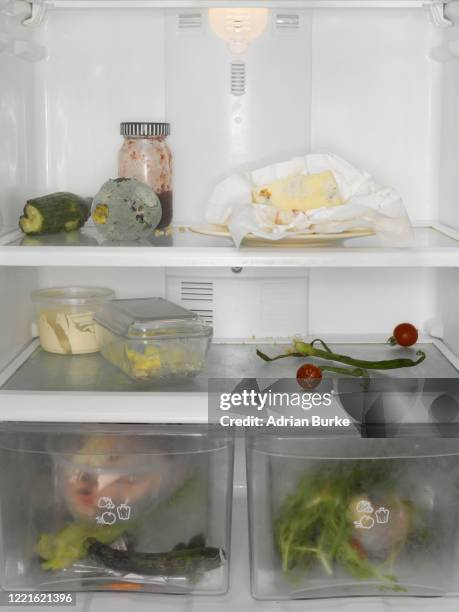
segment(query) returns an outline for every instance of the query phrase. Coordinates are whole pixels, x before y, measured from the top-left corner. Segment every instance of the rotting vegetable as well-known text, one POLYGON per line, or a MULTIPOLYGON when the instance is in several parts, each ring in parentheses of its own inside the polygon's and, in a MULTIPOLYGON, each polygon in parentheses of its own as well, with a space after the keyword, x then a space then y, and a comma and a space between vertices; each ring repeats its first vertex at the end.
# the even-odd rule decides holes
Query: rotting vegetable
POLYGON ((96 525, 87 521, 78 521, 67 525, 54 534, 43 533, 39 535, 36 548, 37 554, 42 560, 42 570, 60 570, 68 568, 78 561, 86 557, 88 553, 89 540, 93 539, 103 544, 109 545, 113 543, 128 531, 134 531, 146 522, 154 523, 162 513, 166 512, 177 503, 182 502, 195 494, 196 480, 191 477, 167 499, 151 511, 147 513, 137 520, 126 523, 119 523, 112 525, 96 525))
POLYGON ((118 178, 106 181, 95 196, 92 206, 92 219, 98 232, 107 240, 116 241, 123 241, 138 240, 150 236, 161 220, 162 212, 161 203, 155 192, 146 184, 135 179, 123 178, 118 178))
POLYGON ((320 339, 315 339, 309 343, 298 340, 294 340, 292 349, 286 353, 273 357, 269 357, 261 351, 257 349, 256 354, 266 362, 270 362, 289 357, 313 357, 325 360, 344 364, 351 367, 343 367, 323 365, 318 366, 322 372, 327 371, 339 374, 360 377, 366 379, 368 378, 368 370, 388 370, 413 367, 418 365, 425 360, 426 354, 419 349, 416 353, 417 360, 406 358, 399 358, 387 360, 373 361, 358 359, 336 353, 334 353, 324 341, 320 339), (322 345, 322 348, 316 348, 316 344, 322 345))
POLYGON ((221 548, 207 547, 203 536, 196 536, 187 544, 179 544, 171 551, 164 553, 146 553, 116 550, 94 539, 88 539, 88 552, 90 557, 103 564, 107 568, 127 573, 134 573, 153 576, 164 576, 185 577, 192 580, 208 571, 220 567, 225 559, 225 553, 221 548))
POLYGON ((122 523, 100 526, 81 521, 83 522, 75 522, 66 526, 56 534, 40 534, 36 548, 37 553, 42 560, 41 569, 57 571, 68 568, 77 561, 86 557, 88 553, 88 541, 92 538, 104 544, 110 544, 114 542, 126 532, 126 526, 122 523))
POLYGON ((419 510, 397 490, 396 463, 390 469, 386 461, 368 460, 329 464, 304 475, 294 492, 286 497, 282 504, 274 525, 275 540, 281 559, 283 572, 287 574, 308 572, 316 568, 330 578, 339 567, 358 580, 375 580, 381 583, 381 588, 399 592, 405 591, 394 574, 395 562, 402 551, 425 545, 431 536, 425 518, 419 510), (376 519, 379 506, 383 506, 393 513, 393 520, 381 525, 376 519), (358 528, 355 524, 366 520, 373 528, 358 528))
POLYGON ((62 232, 70 232, 79 229, 85 224, 89 217, 92 200, 91 198, 84 198, 72 193, 66 192, 57 192, 48 195, 28 200, 24 208, 23 214, 19 220, 19 227, 26 235, 35 235, 52 234, 62 232))

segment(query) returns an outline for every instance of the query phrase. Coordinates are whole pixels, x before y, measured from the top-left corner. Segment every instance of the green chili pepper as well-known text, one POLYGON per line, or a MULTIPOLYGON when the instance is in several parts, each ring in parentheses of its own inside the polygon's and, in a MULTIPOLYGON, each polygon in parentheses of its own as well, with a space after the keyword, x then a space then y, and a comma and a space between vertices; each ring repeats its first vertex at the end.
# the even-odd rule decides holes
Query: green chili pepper
POLYGON ((320 365, 319 368, 322 371, 326 371, 338 374, 348 375, 348 376, 368 378, 368 372, 361 368, 346 368, 342 367, 326 366, 320 365))
POLYGON ((389 360, 373 361, 357 359, 348 356, 335 353, 320 339, 314 339, 311 343, 307 343, 300 341, 293 341, 293 351, 271 358, 257 349, 257 355, 265 361, 269 362, 288 357, 315 357, 320 359, 342 363, 355 368, 354 370, 347 370, 343 368, 335 368, 324 366, 320 369, 355 376, 366 376, 362 370, 386 370, 413 367, 419 364, 426 359, 426 354, 420 350, 416 353, 417 359, 399 358, 389 360), (313 345, 319 343, 322 345, 323 349, 318 349, 313 345))

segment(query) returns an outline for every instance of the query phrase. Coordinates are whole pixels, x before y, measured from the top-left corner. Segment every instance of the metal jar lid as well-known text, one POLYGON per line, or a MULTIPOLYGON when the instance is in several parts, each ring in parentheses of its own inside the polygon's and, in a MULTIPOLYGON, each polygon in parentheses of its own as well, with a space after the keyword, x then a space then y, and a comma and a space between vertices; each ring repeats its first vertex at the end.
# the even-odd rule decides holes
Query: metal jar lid
POLYGON ((165 137, 170 135, 170 123, 148 122, 122 122, 120 125, 120 132, 122 136, 135 137, 153 137, 161 136, 165 137))

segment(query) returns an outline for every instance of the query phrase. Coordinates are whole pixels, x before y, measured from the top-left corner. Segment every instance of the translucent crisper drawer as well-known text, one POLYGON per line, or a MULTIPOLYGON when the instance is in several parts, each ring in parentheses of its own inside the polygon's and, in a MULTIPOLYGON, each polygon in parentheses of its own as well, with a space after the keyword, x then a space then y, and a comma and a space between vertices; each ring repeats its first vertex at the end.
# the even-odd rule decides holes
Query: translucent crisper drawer
POLYGON ((247 441, 252 593, 258 599, 301 599, 351 596, 390 595, 442 596, 453 590, 453 573, 457 563, 459 440, 450 438, 361 439, 282 437, 258 434, 247 441))
POLYGON ((1 587, 7 590, 128 590, 170 593, 224 594, 228 587, 228 573, 232 493, 233 439, 210 428, 188 426, 143 426, 5 423, 0 426, 1 576, 1 587))

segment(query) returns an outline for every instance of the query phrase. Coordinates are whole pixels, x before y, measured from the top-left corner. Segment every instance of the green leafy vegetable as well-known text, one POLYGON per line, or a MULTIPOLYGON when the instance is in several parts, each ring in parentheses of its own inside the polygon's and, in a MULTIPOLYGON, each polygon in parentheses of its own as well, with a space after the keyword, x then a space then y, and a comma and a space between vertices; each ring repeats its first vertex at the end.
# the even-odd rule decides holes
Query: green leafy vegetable
POLYGON ((126 526, 122 524, 101 526, 95 525, 85 522, 76 522, 68 525, 55 534, 40 534, 37 544, 36 550, 41 559, 43 559, 42 568, 45 570, 60 570, 71 566, 74 562, 87 556, 88 546, 88 539, 93 538, 105 544, 110 544, 123 535, 126 531, 126 526))
POLYGON ((294 493, 287 496, 282 504, 274 526, 275 539, 285 573, 302 571, 306 572, 319 567, 325 575, 332 576, 339 566, 356 579, 381 581, 382 587, 397 591, 404 591, 393 571, 394 564, 401 551, 412 541, 419 543, 426 540, 426 530, 425 521, 420 520, 412 504, 400 496, 396 488, 396 465, 392 462, 377 460, 351 461, 340 464, 336 462, 325 464, 317 470, 305 474, 294 493), (373 511, 379 503, 384 503, 396 517, 396 524, 389 525, 375 524, 371 534, 379 536, 378 550, 372 549, 361 536, 370 531, 355 528, 356 520, 361 517, 356 510, 359 501, 368 502, 373 511))

